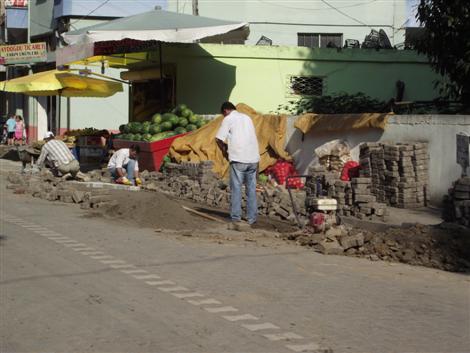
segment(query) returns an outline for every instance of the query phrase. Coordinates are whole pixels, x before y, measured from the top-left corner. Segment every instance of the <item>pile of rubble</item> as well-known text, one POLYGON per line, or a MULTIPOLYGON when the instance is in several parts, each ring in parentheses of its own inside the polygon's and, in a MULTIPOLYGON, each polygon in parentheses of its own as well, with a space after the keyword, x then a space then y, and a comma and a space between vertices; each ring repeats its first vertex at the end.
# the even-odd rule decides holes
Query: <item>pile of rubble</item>
POLYGON ((428 147, 427 143, 401 143, 397 144, 381 143, 363 143, 360 147, 360 164, 361 168, 360 173, 361 177, 371 178, 371 193, 376 196, 378 201, 387 203, 387 205, 400 208, 414 208, 427 206, 428 200, 428 172, 429 168, 428 163, 428 147))
POLYGON ((444 223, 439 226, 409 225, 408 227, 389 227, 381 232, 372 232, 362 229, 351 228, 343 225, 332 228, 323 233, 313 233, 306 229, 286 236, 287 240, 295 240, 299 245, 312 247, 316 251, 323 254, 362 257, 374 261, 382 260, 392 262, 398 262, 435 268, 450 271, 462 272, 470 270, 470 237, 468 237, 467 230, 462 227, 444 223))
MULTIPOLYGON (((166 164, 163 172, 143 172, 141 176, 144 180, 143 187, 148 190, 159 191, 171 196, 222 209, 229 209, 230 201, 230 187, 228 183, 216 177, 212 171, 213 165, 213 161, 205 161, 198 163, 183 162, 179 164, 173 163, 166 164)), ((295 221, 295 216, 290 198, 288 192, 282 187, 265 186, 258 190, 258 214, 284 220, 295 221)), ((307 219, 307 213, 305 205, 305 191, 293 190, 292 194, 297 207, 299 214, 303 219, 307 219)), ((245 196, 243 192, 243 200, 245 201, 245 196)))
POLYGON ((455 182, 449 192, 444 199, 443 217, 446 221, 455 222, 470 228, 470 177, 466 176, 468 177, 463 177, 455 182))
POLYGON ((54 177, 52 173, 44 168, 41 172, 35 175, 27 174, 10 173, 7 178, 8 182, 7 188, 12 190, 18 194, 29 194, 34 197, 43 199, 49 201, 57 201, 67 203, 72 203, 79 204, 84 209, 110 207, 115 205, 108 190, 100 189, 91 189, 82 184, 66 182, 60 178, 54 177))

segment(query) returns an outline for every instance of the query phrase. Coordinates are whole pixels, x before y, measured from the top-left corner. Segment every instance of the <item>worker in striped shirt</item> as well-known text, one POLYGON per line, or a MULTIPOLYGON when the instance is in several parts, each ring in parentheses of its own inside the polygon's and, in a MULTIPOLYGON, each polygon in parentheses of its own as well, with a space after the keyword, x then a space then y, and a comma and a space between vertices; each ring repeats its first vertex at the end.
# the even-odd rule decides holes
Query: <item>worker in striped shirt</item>
POLYGON ((54 139, 54 135, 51 131, 45 133, 44 139, 46 142, 42 148, 40 156, 36 163, 40 167, 47 165, 56 176, 65 176, 69 174, 73 177, 75 177, 79 171, 80 167, 79 162, 75 158, 67 146, 63 141, 54 139))

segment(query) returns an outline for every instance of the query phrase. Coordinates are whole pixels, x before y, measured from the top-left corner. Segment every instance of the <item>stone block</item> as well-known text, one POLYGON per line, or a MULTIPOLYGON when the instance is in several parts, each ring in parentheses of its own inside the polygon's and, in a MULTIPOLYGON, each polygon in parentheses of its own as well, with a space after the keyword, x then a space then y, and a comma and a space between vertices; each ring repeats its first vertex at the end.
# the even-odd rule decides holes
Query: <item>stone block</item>
POLYGON ((328 255, 340 255, 344 253, 344 248, 340 245, 338 241, 330 241, 324 240, 317 243, 319 244, 314 245, 314 249, 323 254, 328 255))

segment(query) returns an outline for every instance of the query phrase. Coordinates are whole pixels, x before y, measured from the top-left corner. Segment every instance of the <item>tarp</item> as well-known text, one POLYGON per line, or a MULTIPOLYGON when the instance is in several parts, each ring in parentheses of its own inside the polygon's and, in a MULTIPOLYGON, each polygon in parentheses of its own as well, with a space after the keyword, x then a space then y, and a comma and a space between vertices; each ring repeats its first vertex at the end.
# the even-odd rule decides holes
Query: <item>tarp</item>
MULTIPOLYGON (((214 161, 214 167, 213 171, 223 178, 228 176, 229 163, 224 157, 216 143, 215 137, 223 119, 222 115, 198 130, 192 133, 177 139, 173 143, 169 152, 170 157, 178 162, 189 161, 196 162, 210 160, 214 161)), ((250 107, 242 103, 237 105, 237 111, 244 113, 251 117, 255 127, 258 140, 261 159, 260 162, 260 172, 271 166, 280 158, 287 160, 291 160, 290 156, 284 149, 286 134, 287 117, 283 115, 264 115, 260 114, 250 107)))
POLYGON ((235 22, 171 12, 160 10, 155 10, 143 13, 110 21, 105 23, 87 27, 78 30, 67 32, 62 35, 64 39, 69 45, 91 43, 102 41, 117 41, 125 39, 132 39, 142 41, 146 41, 153 40, 165 42, 190 43, 205 38, 223 34, 237 30, 240 30, 240 38, 245 39, 248 35, 248 24, 244 22, 235 22))
POLYGON ((387 124, 388 118, 391 114, 379 113, 353 114, 315 114, 309 113, 301 116, 294 122, 294 127, 300 130, 304 134, 312 130, 316 132, 331 132, 346 131, 364 129, 372 129, 370 128, 385 130, 387 124))
POLYGON ((0 91, 12 92, 17 93, 21 93, 32 96, 47 96, 60 95, 66 97, 108 97, 114 95, 115 93, 123 91, 122 83, 77 75, 69 71, 51 70, 0 82, 0 91))

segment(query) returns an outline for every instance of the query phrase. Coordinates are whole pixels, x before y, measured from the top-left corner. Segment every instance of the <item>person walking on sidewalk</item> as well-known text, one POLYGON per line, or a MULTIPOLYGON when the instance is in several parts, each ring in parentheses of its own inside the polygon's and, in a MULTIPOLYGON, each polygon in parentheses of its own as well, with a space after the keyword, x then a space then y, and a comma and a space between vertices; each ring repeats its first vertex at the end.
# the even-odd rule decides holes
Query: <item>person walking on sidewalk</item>
POLYGON ((67 146, 63 141, 55 139, 53 133, 49 131, 44 136, 45 145, 41 148, 41 153, 37 161, 38 167, 43 167, 47 163, 54 175, 66 178, 70 175, 75 178, 79 172, 80 167, 79 163, 75 158, 67 146))
POLYGON ((13 146, 14 144, 15 133, 16 125, 16 120, 15 116, 11 115, 5 124, 7 128, 7 143, 9 146, 13 146))
POLYGON ((110 159, 108 164, 108 168, 114 181, 119 184, 130 185, 136 185, 138 186, 142 184, 142 182, 139 176, 139 168, 137 159, 140 152, 140 147, 137 145, 131 145, 130 148, 124 148, 120 149, 114 153, 110 159))
POLYGON ((221 107, 221 112, 224 116, 222 123, 216 135, 216 141, 219 147, 230 163, 231 212, 231 219, 236 230, 242 218, 242 186, 245 184, 247 200, 247 218, 248 224, 253 225, 257 220, 257 202, 256 189, 258 164, 260 160, 259 148, 256 133, 252 119, 248 116, 237 111, 234 105, 230 102, 224 102, 221 107))

